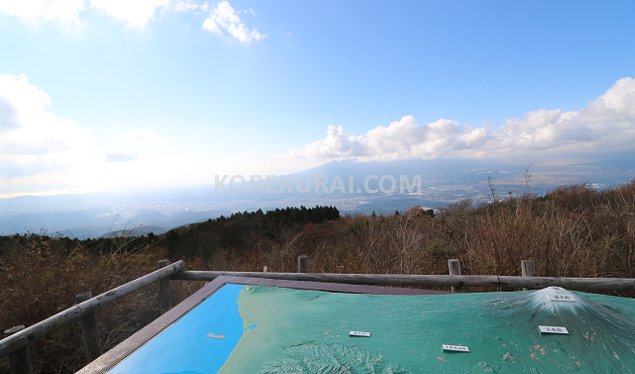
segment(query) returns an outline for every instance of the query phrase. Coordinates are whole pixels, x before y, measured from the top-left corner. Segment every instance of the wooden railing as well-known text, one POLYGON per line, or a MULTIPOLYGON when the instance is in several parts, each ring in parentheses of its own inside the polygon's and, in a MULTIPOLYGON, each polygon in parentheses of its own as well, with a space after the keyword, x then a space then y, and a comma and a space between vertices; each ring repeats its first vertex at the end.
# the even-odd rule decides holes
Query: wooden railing
POLYGON ((635 290, 635 279, 615 278, 565 278, 543 277, 495 276, 461 275, 411 275, 373 274, 286 273, 236 272, 211 271, 185 271, 174 275, 171 279, 197 281, 209 281, 221 276, 226 276, 277 279, 299 281, 326 282, 369 285, 417 287, 451 287, 458 289, 465 287, 493 287, 507 289, 518 289, 522 288, 535 289, 544 288, 550 286, 557 286, 572 290, 605 291, 614 290, 618 291, 635 290))
POLYGON ((187 271, 183 260, 171 264, 166 259, 158 262, 159 269, 94 297, 87 291, 76 296, 77 304, 37 323, 28 327, 18 326, 5 330, 6 337, 0 341, 0 358, 9 355, 12 373, 33 373, 29 347, 33 342, 63 325, 79 320, 81 325, 86 350, 90 361, 103 354, 95 318, 95 311, 100 308, 144 287, 156 283, 160 284, 158 298, 161 314, 171 308, 170 291, 170 280, 209 281, 221 276, 232 276, 288 280, 389 286, 448 287, 453 291, 466 287, 494 287, 504 289, 536 289, 552 286, 558 286, 572 290, 601 291, 622 291, 635 290, 635 279, 627 278, 582 278, 534 277, 534 261, 525 260, 521 262, 521 276, 465 275, 461 275, 460 260, 452 259, 448 261, 448 275, 359 274, 308 273, 309 261, 308 256, 298 256, 298 273, 275 273, 267 272, 267 266, 260 272, 187 271))
MULTIPOLYGON (((10 335, 0 341, 0 358, 9 355, 12 373, 32 373, 29 345, 41 337, 50 333, 54 330, 73 321, 80 320, 82 327, 85 344, 90 361, 102 354, 101 347, 94 315, 95 310, 142 288, 159 281, 163 289, 170 286, 161 280, 167 280, 172 275, 185 269, 185 264, 182 260, 169 265, 94 297, 90 297, 90 293, 80 294, 75 298, 79 303, 28 327, 16 326, 4 332, 10 335)), ((169 292, 161 290, 160 295, 169 294, 169 292)), ((169 304, 169 301, 161 301, 161 305, 169 304)))

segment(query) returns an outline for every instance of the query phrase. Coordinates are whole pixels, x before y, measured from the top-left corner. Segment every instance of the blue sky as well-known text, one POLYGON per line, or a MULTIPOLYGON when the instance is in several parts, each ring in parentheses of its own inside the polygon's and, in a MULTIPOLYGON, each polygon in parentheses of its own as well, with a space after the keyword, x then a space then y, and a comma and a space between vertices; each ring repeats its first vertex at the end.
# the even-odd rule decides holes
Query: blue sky
POLYGON ((202 184, 212 184, 214 174, 265 174, 295 171, 338 159, 376 160, 409 158, 476 157, 519 161, 572 162, 599 150, 631 151, 635 133, 635 64, 635 4, 631 1, 300 1, 62 0, 0 1, 0 198, 19 195, 202 184))

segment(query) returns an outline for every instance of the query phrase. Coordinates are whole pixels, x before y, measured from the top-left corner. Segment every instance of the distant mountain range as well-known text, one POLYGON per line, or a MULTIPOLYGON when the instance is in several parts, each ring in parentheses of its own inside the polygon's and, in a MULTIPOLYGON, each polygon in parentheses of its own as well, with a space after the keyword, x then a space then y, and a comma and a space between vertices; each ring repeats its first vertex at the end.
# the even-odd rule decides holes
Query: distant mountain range
POLYGON ((161 233, 177 226, 230 214, 239 211, 264 210, 292 206, 334 205, 344 214, 372 213, 389 214, 416 206, 436 208, 467 199, 477 203, 492 200, 492 192, 487 182, 490 177, 497 199, 529 192, 540 195, 560 185, 586 183, 595 188, 602 188, 628 182, 635 177, 635 159, 629 155, 622 157, 600 158, 586 162, 571 163, 537 162, 529 170, 529 186, 525 184, 525 173, 528 164, 472 159, 403 160, 382 162, 336 161, 314 168, 289 175, 272 177, 267 180, 241 186, 243 179, 247 184, 250 177, 234 178, 231 184, 226 177, 224 189, 213 185, 214 176, 210 176, 210 185, 172 190, 164 190, 48 196, 27 196, 0 200, 0 235, 32 232, 83 238, 129 234, 161 233), (406 178, 406 182, 420 181, 420 187, 412 192, 400 191, 401 178, 406 178))

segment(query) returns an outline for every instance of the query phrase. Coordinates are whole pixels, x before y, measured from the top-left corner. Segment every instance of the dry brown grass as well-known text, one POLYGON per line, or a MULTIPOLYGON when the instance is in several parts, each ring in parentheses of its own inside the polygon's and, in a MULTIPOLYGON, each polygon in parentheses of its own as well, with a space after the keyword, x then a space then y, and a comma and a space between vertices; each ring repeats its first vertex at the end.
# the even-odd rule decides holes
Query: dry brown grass
POLYGON ((312 225, 285 232, 280 243, 259 243, 258 247, 238 255, 233 251, 218 251, 211 256, 206 267, 221 270, 261 271, 264 265, 271 271, 295 271, 295 262, 298 255, 305 254, 310 256, 310 270, 315 272, 433 274, 447 273, 447 259, 460 258, 465 274, 519 275, 521 259, 530 259, 536 262, 537 274, 545 276, 632 277, 635 264, 635 182, 612 190, 596 191, 584 186, 563 187, 544 198, 521 197, 476 208, 465 202, 452 205, 434 219, 416 208, 399 216, 379 217, 344 217, 336 222, 312 225))
MULTIPOLYGON (((58 250, 56 239, 34 235, 20 238, 15 248, 4 248, 3 264, 4 270, 0 274, 0 328, 4 329, 19 324, 30 325, 73 305, 74 295, 89 290, 96 295, 156 269, 158 260, 166 257, 165 250, 155 247, 149 247, 130 253, 123 248, 107 254, 89 252, 80 246, 58 250)), ((101 309, 96 313, 103 349, 108 350, 159 315, 156 286, 150 286, 101 309)), ((78 323, 72 323, 43 338, 31 347, 35 372, 54 373, 73 372, 87 363, 78 323)), ((174 297, 183 298, 183 290, 177 287, 174 297)), ((4 371, 0 363, 0 372, 4 371)))

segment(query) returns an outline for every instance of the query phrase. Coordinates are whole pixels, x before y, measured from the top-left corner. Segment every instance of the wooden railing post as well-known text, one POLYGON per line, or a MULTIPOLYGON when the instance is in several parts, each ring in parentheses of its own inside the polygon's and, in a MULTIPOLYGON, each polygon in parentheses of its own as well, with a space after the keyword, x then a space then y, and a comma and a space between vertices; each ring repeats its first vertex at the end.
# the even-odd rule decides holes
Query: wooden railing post
POLYGON ((308 256, 306 255, 299 255, 297 261, 298 273, 307 273, 308 271, 308 256))
MULTIPOLYGON (((449 275, 461 275, 461 269, 460 260, 456 259, 449 259, 448 262, 449 275)), ((454 286, 451 286, 451 292, 455 292, 456 290, 454 286)))
MULTIPOLYGON (((80 322, 83 335, 84 345, 90 362, 93 361, 102 354, 102 348, 100 339, 95 314, 94 310, 87 313, 80 318, 80 322)), ((92 298, 91 290, 75 295, 75 303, 77 304, 92 298)))
MULTIPOLYGON (((170 286, 170 280, 168 276, 159 280, 159 294, 160 314, 163 314, 172 307, 171 299, 170 286)), ((159 269, 167 266, 171 263, 166 259, 158 261, 158 267, 159 269)))
MULTIPOLYGON (((535 262, 532 260, 521 260, 521 276, 524 277, 534 277, 535 275, 535 262)), ((527 288, 523 288, 524 291, 528 290, 527 288)))
MULTIPOLYGON (((28 345, 25 346, 14 351, 9 355, 10 363, 10 374, 33 374, 33 369, 30 354, 30 349, 28 345)), ((15 333, 24 329, 26 327, 23 325, 18 325, 4 331, 5 336, 9 336, 15 333)))

